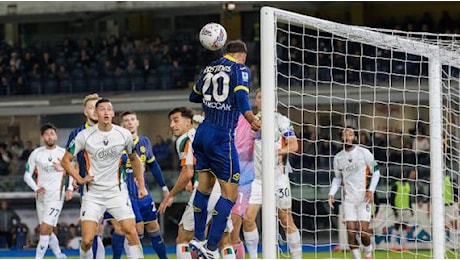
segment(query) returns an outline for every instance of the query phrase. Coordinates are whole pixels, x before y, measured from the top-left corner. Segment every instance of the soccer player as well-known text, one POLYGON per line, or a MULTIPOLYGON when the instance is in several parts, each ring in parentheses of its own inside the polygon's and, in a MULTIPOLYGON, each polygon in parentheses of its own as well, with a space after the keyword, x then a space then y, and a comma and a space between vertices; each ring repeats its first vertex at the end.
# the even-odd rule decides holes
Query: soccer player
POLYGON ((255 176, 253 155, 254 151, 254 135, 249 124, 242 115, 240 115, 237 126, 235 130, 235 144, 238 152, 241 176, 238 187, 238 197, 231 211, 231 216, 233 227, 231 234, 231 240, 237 259, 245 259, 245 248, 240 236, 242 222, 245 217, 245 213, 249 205, 249 200, 251 193, 251 187, 255 176))
POLYGON ((250 70, 244 65, 247 55, 247 48, 244 42, 237 40, 228 42, 224 48, 224 56, 205 67, 194 87, 189 98, 191 102, 201 103, 206 118, 197 128, 195 138, 192 144, 197 163, 195 168, 198 173, 199 183, 193 202, 194 210, 195 233, 190 245, 201 257, 210 258, 218 257, 217 247, 224 231, 228 217, 237 197, 237 190, 240 174, 238 156, 234 142, 234 132, 240 113, 244 115, 245 119, 250 123, 253 130, 258 130, 261 122, 254 116, 249 100, 250 70), (209 236, 205 235, 208 203, 211 191, 217 179, 220 186, 222 194, 213 210, 212 222, 209 228, 209 236))
MULTIPOLYGON (((193 125, 194 112, 190 109, 185 107, 178 107, 171 110, 168 115, 170 119, 170 128, 172 133, 176 138, 176 148, 180 161, 182 169, 174 187, 170 191, 169 196, 165 197, 159 208, 159 213, 164 213, 167 207, 172 203, 174 196, 183 190, 192 191, 192 179, 197 176, 194 174, 195 160, 193 153, 192 144, 195 134, 195 129, 193 125)), ((189 246, 189 242, 193 239, 194 231, 193 199, 196 192, 196 187, 199 181, 195 179, 193 191, 179 224, 178 235, 176 239, 176 254, 178 259, 188 259, 192 258, 189 246)), ((222 255, 224 259, 235 259, 235 254, 231 244, 229 232, 231 232, 232 227, 230 218, 228 219, 224 235, 221 240, 220 247, 222 255)), ((220 188, 217 182, 214 186, 209 201, 207 222, 211 219, 211 210, 219 199, 220 195, 220 188)))
POLYGON ((390 198, 390 202, 392 206, 396 221, 394 225, 394 229, 392 231, 391 245, 390 250, 393 251, 397 251, 397 237, 399 237, 400 245, 402 251, 404 252, 408 250, 406 246, 407 238, 407 233, 408 229, 410 229, 408 220, 413 216, 414 216, 414 212, 412 208, 411 191, 411 186, 409 182, 409 177, 411 172, 416 169, 409 170, 405 170, 408 172, 403 172, 401 179, 395 182, 392 188, 390 198))
MULTIPOLYGON (((277 151, 277 155, 275 159, 276 189, 276 204, 278 211, 278 217, 286 234, 287 242, 292 258, 296 259, 300 259, 302 255, 301 240, 300 234, 293 220, 291 208, 292 206, 292 201, 290 189, 290 181, 288 176, 290 168, 287 159, 288 154, 298 151, 298 142, 292 124, 288 118, 278 113, 275 113, 275 135, 278 139, 274 141, 277 151)), ((259 235, 256 223, 256 217, 262 205, 262 147, 261 132, 255 132, 256 138, 254 144, 254 160, 255 178, 252 184, 249 205, 246 212, 246 216, 243 221, 243 233, 245 242, 250 258, 258 258, 257 247, 259 240, 259 235)), ((256 90, 255 104, 260 114, 261 110, 261 89, 256 90)))
MULTIPOLYGON (((66 149, 69 149, 70 145, 74 140, 77 134, 83 130, 88 128, 94 125, 98 122, 96 113, 95 112, 95 106, 96 102, 101 98, 97 93, 93 93, 86 96, 83 101, 84 110, 83 112, 86 118, 86 123, 74 129, 70 134, 67 142, 66 149)), ((105 250, 104 245, 102 241, 101 234, 102 230, 102 226, 99 222, 98 227, 97 226, 98 231, 93 240, 93 259, 105 259, 105 250)), ((79 173, 83 178, 87 175, 87 171, 86 162, 83 151, 82 151, 77 154, 77 160, 75 164, 76 169, 78 169, 79 173)), ((83 186, 79 186, 80 197, 84 196, 83 195, 83 186)))
POLYGON ((342 137, 344 148, 334 158, 333 165, 335 176, 332 182, 329 194, 328 201, 331 208, 334 208, 334 196, 343 182, 344 196, 343 204, 344 212, 344 220, 346 224, 348 241, 350 248, 355 259, 361 258, 359 246, 356 236, 359 235, 364 246, 365 256, 368 259, 372 258, 372 254, 373 250, 370 235, 368 231, 371 218, 371 205, 373 202, 374 193, 380 177, 378 165, 370 151, 355 144, 356 137, 354 129, 346 126, 342 131, 342 137), (372 174, 371 181, 367 181, 368 174, 372 174))
POLYGON ((36 207, 39 223, 40 236, 35 256, 38 260, 43 258, 49 246, 57 258, 61 259, 67 257, 61 251, 57 237, 53 232, 53 228, 57 225, 59 216, 63 207, 64 199, 69 201, 72 197, 73 186, 72 185, 72 178, 66 178, 65 172, 59 162, 65 152, 64 148, 57 146, 57 129, 51 124, 47 123, 40 128, 41 136, 45 145, 34 150, 30 155, 27 162, 24 176, 24 180, 29 187, 36 193, 36 207), (35 173, 37 177, 36 181, 32 178, 35 173))
MULTIPOLYGON (((143 198, 138 198, 138 188, 131 164, 125 152, 122 158, 123 165, 126 173, 126 181, 136 221, 136 226, 139 238, 142 239, 144 235, 144 229, 146 229, 153 247, 159 258, 162 259, 167 259, 166 248, 160 230, 157 211, 151 194, 147 188, 148 195, 143 198)), ((135 112, 131 111, 126 111, 121 114, 121 126, 130 131, 133 137, 135 146, 135 150, 139 157, 143 165, 147 164, 156 180, 163 191, 164 198, 169 194, 169 190, 166 184, 160 167, 153 153, 151 143, 147 136, 138 135, 139 121, 135 112)), ((115 220, 111 220, 114 227, 114 231, 112 238, 113 258, 118 260, 121 256, 124 244, 125 237, 122 232, 120 224, 115 220)), ((144 177, 145 179, 145 170, 144 177)))
POLYGON ((96 232, 97 225, 105 211, 109 212, 120 224, 129 244, 127 254, 128 258, 143 258, 142 247, 136 229, 134 215, 126 185, 121 176, 120 165, 123 149, 127 153, 139 186, 139 198, 147 196, 143 173, 143 165, 135 151, 135 147, 131 133, 122 127, 112 124, 114 113, 113 107, 110 100, 102 98, 96 102, 95 109, 98 120, 97 124, 78 133, 62 159, 62 165, 69 175, 75 178, 80 185, 84 185, 84 193, 80 213, 82 232, 82 241, 80 249, 80 257, 85 258, 93 257, 91 245, 96 232), (72 167, 71 162, 80 151, 84 151, 87 168, 87 174, 83 179, 76 169, 72 167))

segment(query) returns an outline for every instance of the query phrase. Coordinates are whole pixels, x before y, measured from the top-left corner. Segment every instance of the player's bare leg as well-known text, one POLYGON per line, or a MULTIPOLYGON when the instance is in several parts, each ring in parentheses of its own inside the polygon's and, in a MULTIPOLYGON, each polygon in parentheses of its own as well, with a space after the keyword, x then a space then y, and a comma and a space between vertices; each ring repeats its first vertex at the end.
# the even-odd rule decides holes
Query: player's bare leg
POLYGON ((245 257, 244 250, 244 246, 241 240, 240 235, 242 223, 242 218, 240 215, 231 213, 231 217, 233 226, 233 229, 230 235, 231 242, 233 246, 235 253, 237 259, 244 259, 245 257))
POLYGON ((300 259, 302 255, 301 239, 300 234, 295 224, 293 219, 291 210, 289 209, 278 209, 278 217, 284 230, 285 230, 287 243, 293 259, 300 259))
POLYGON ((372 252, 373 250, 371 242, 371 235, 369 232, 369 226, 370 222, 366 221, 360 221, 359 224, 359 226, 361 241, 364 247, 364 250, 366 258, 371 258, 372 256, 372 252))
POLYGON ((354 221, 348 221, 346 222, 347 230, 347 234, 349 246, 355 259, 360 259, 361 257, 361 255, 358 240, 357 242, 356 235, 358 234, 358 230, 357 223, 354 221))
POLYGON ((97 229, 97 222, 89 220, 85 220, 81 222, 82 234, 82 239, 80 249, 80 257, 84 259, 92 259, 93 257, 92 247, 94 236, 96 235, 97 229))
POLYGON ((243 220, 243 228, 244 240, 249 254, 249 258, 254 259, 258 259, 258 252, 259 234, 256 223, 256 218, 261 206, 260 204, 249 204, 249 205, 246 211, 245 217, 243 220))
POLYGON ((128 250, 126 253, 128 257, 128 258, 133 259, 143 258, 143 252, 137 232, 134 218, 128 218, 130 219, 126 219, 118 221, 120 223, 122 232, 124 233, 126 238, 128 242, 128 250))

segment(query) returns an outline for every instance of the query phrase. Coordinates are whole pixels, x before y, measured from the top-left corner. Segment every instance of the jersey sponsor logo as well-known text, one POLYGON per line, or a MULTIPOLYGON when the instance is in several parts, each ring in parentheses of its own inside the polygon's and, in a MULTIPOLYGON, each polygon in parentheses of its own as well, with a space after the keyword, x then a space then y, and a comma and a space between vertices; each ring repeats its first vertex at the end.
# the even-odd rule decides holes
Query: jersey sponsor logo
POLYGON ((53 165, 44 165, 43 167, 43 171, 46 173, 50 173, 58 171, 56 169, 53 165))
POLYGON ((215 102, 203 100, 203 104, 208 107, 214 109, 228 111, 230 111, 232 107, 230 104, 227 104, 219 102, 215 102))
POLYGON ((102 148, 96 151, 96 158, 101 161, 104 161, 108 159, 112 159, 117 157, 120 156, 120 152, 118 151, 117 146, 111 146, 113 147, 106 148, 102 148))

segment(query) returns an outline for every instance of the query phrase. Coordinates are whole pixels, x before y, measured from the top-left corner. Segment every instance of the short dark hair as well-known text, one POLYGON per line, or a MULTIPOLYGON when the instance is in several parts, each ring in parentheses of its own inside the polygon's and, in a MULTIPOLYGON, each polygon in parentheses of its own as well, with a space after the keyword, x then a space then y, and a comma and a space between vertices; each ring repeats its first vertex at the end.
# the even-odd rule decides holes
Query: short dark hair
POLYGON ((136 112, 135 112, 131 110, 127 110, 127 111, 122 112, 120 116, 120 118, 122 118, 127 115, 137 115, 136 112))
POLYGON ((181 113, 181 116, 186 118, 190 118, 188 119, 193 120, 193 118, 194 114, 195 114, 193 110, 187 107, 177 107, 170 110, 170 112, 168 114, 168 118, 173 114, 177 113, 181 113))
POLYGON ((95 106, 96 108, 100 105, 98 104, 105 103, 111 103, 111 101, 109 99, 105 98, 101 98, 96 102, 95 106))
POLYGON ((230 53, 247 53, 247 49, 246 45, 243 41, 239 40, 236 40, 227 42, 224 48, 224 52, 225 54, 230 53))
POLYGON ((43 135, 45 131, 49 130, 47 129, 52 129, 56 132, 57 132, 57 128, 52 124, 51 123, 47 123, 43 125, 42 125, 40 129, 41 135, 43 135))

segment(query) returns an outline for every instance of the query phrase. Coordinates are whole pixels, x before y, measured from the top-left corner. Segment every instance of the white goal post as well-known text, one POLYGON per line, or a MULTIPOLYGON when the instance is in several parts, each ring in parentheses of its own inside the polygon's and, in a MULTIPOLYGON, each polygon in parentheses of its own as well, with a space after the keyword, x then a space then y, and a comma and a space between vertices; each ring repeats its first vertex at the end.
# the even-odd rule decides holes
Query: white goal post
MULTIPOLYGON (((429 126, 425 137, 429 138, 429 165, 417 159, 408 163, 403 160, 397 163, 384 160, 378 162, 385 166, 380 183, 387 185, 379 193, 390 197, 389 185, 397 180, 388 169, 422 168, 429 171, 429 201, 431 208, 431 234, 430 247, 433 258, 444 259, 446 252, 444 201, 444 172, 450 174, 457 181, 460 143, 459 119, 460 87, 458 75, 451 72, 460 68, 460 55, 456 35, 421 34, 348 25, 338 23, 269 7, 263 7, 260 12, 261 28, 261 55, 262 129, 275 129, 275 112, 281 111, 293 122, 303 149, 305 144, 310 144, 316 152, 320 142, 328 142, 340 148, 340 143, 334 134, 345 122, 353 124, 359 131, 390 136, 398 135, 402 147, 394 148, 388 144, 382 145, 372 143, 368 149, 398 149, 401 159, 405 152, 418 154, 416 150, 404 147, 406 138, 415 139, 407 130, 412 126, 422 122, 429 126), (312 140, 304 131, 311 128, 320 129, 331 140, 312 140), (390 129, 393 125, 400 127, 401 133, 390 129), (387 127, 383 132, 378 130, 379 124, 387 127), (449 144, 450 150, 445 152, 444 142, 449 144), (336 56, 338 61, 345 61, 340 65, 336 65, 336 56), (326 117, 327 124, 320 123, 326 117), (368 55, 369 49, 376 54, 368 55), (392 109, 398 110, 395 117, 392 109)), ((262 130, 263 162, 262 252, 264 258, 279 258, 279 234, 275 200, 274 148, 275 132, 262 130)), ((304 215, 302 206, 304 201, 314 204, 318 202, 326 203, 319 194, 330 186, 317 180, 319 174, 318 159, 330 158, 333 154, 324 155, 317 152, 311 158, 315 161, 312 167, 306 167, 301 161, 298 171, 301 175, 300 181, 292 181, 292 193, 300 208, 293 206, 293 212, 302 224, 306 218, 331 217, 312 214, 304 215), (302 181, 303 176, 313 179, 313 183, 302 181), (308 194, 314 194, 311 201, 308 194)), ((300 225, 301 235, 304 240, 308 232, 318 232, 315 222, 313 231, 300 225)), ((302 161, 308 154, 299 150, 298 156, 302 161)), ((330 167, 326 169, 330 181, 334 173, 330 167)), ((316 235, 313 244, 320 244, 316 235)), ((329 230, 330 241, 333 236, 329 230)))

